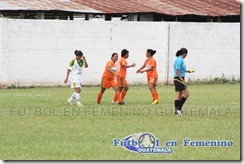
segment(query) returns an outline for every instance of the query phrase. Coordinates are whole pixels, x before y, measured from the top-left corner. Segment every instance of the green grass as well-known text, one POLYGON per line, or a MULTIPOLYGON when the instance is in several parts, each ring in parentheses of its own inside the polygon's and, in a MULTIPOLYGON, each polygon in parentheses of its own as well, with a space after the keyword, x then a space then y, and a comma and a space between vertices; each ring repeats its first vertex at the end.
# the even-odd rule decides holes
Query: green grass
POLYGON ((123 106, 119 106, 114 104, 110 104, 114 94, 112 88, 106 91, 100 105, 95 104, 97 94, 100 87, 84 87, 81 94, 82 102, 85 106, 81 108, 67 106, 66 101, 73 91, 68 88, 44 88, 22 89, 12 89, 0 90, 0 159, 5 160, 117 160, 240 160, 240 85, 192 85, 188 87, 190 96, 184 106, 184 117, 174 116, 174 100, 175 94, 173 86, 157 86, 161 101, 160 105, 150 105, 151 101, 151 96, 149 90, 146 86, 135 86, 131 87, 126 97, 127 104, 123 106), (164 142, 167 140, 174 140, 178 141, 178 146, 172 148, 174 153, 170 154, 139 154, 128 151, 122 147, 113 147, 113 138, 123 138, 131 134, 139 133, 140 132, 149 132, 155 135, 160 141, 160 146, 165 147, 164 142), (233 140, 233 147, 183 147, 183 138, 189 138, 193 140, 233 140))

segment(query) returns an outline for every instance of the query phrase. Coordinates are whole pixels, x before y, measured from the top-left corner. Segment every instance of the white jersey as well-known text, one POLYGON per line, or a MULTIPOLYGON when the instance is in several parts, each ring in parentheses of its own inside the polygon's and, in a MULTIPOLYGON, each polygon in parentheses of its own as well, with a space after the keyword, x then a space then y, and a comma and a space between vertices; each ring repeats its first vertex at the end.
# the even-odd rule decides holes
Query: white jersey
POLYGON ((85 63, 83 59, 82 59, 78 61, 76 59, 72 59, 69 64, 68 70, 72 71, 71 72, 71 75, 70 80, 73 81, 78 81, 76 80, 81 81, 82 79, 83 69, 84 63, 85 63))

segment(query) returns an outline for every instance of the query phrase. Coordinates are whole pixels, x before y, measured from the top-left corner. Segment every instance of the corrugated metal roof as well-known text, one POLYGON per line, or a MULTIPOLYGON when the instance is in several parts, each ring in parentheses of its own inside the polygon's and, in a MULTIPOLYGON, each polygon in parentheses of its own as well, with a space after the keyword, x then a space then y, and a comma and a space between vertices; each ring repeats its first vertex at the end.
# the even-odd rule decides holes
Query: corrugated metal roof
POLYGON ((41 10, 45 11, 50 10, 55 10, 66 11, 75 12, 94 13, 99 13, 101 12, 97 10, 80 4, 72 0, 29 0, 0 0, 0 10, 37 10, 41 11, 41 10))
POLYGON ((236 15, 240 15, 240 2, 236 0, 30 0, 0 0, 0 10, 37 10, 39 11, 56 10, 73 12, 88 13, 102 13, 106 14, 125 13, 157 13, 171 15, 175 16, 180 15, 190 15, 213 16, 221 16, 236 15))

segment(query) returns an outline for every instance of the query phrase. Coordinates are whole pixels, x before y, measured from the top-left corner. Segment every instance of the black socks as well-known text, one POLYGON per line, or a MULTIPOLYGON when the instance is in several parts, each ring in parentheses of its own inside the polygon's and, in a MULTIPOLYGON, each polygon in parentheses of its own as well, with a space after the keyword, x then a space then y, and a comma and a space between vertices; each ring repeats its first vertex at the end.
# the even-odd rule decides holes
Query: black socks
POLYGON ((188 98, 182 97, 180 101, 179 110, 183 109, 182 108, 182 107, 187 99, 188 98))
POLYGON ((175 110, 181 110, 183 105, 187 99, 184 97, 182 97, 181 100, 175 100, 175 110))
POLYGON ((180 109, 180 100, 175 100, 175 111, 180 109))

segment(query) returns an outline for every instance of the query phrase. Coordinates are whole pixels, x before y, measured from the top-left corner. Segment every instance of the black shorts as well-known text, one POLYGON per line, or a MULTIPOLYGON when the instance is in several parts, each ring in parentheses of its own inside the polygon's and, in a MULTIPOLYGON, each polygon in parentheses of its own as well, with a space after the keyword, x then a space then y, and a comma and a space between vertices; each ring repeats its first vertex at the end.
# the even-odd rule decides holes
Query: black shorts
MULTIPOLYGON (((181 81, 178 77, 174 77, 174 81, 175 89, 176 93, 178 90, 180 92, 186 89, 187 89, 187 87, 185 83, 181 81)), ((183 77, 182 77, 183 79, 185 78, 183 77)))

